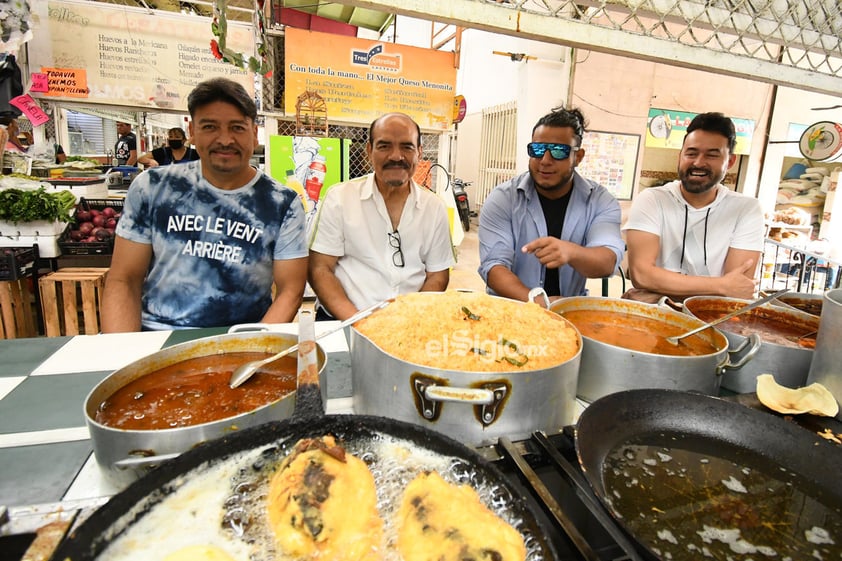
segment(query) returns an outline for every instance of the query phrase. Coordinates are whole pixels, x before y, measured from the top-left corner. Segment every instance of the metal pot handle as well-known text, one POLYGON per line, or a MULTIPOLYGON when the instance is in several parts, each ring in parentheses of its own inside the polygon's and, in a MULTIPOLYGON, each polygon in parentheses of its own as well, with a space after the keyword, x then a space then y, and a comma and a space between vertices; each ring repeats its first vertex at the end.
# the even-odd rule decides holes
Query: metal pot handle
POLYGON ((544 308, 549 309, 550 305, 550 301, 548 296, 543 287, 536 287, 529 290, 527 302, 533 302, 535 298, 539 296, 543 296, 544 308))
POLYGON ((467 403, 471 405, 489 405, 495 401, 494 392, 486 389, 464 388, 445 386, 427 386, 424 390, 424 394, 426 398, 432 401, 467 403))
POLYGON ((683 312, 682 305, 674 301, 667 296, 661 296, 656 305, 661 308, 666 308, 680 312, 683 312))
POLYGON ((171 453, 167 454, 164 454, 148 456, 132 456, 116 461, 111 465, 119 470, 123 470, 150 467, 154 467, 168 460, 178 457, 181 453, 171 453))
POLYGON ((413 388, 418 398, 416 406, 420 415, 428 421, 436 420, 441 412, 441 403, 447 402, 467 404, 474 407, 480 421, 485 427, 495 422, 510 392, 509 388, 506 384, 488 383, 481 388, 469 388, 437 385, 434 380, 421 376, 417 376, 412 380, 413 388))
POLYGON ((270 331, 270 327, 266 324, 262 323, 248 323, 244 324, 237 324, 230 327, 227 332, 230 334, 242 332, 257 331, 259 332, 270 331))
POLYGON ((752 359, 759 350, 762 342, 760 336, 756 333, 751 333, 737 348, 733 350, 729 348, 727 357, 720 370, 723 374, 725 370, 736 370, 741 368, 752 359), (737 363, 731 363, 731 355, 741 352, 749 344, 751 345, 749 349, 737 363))

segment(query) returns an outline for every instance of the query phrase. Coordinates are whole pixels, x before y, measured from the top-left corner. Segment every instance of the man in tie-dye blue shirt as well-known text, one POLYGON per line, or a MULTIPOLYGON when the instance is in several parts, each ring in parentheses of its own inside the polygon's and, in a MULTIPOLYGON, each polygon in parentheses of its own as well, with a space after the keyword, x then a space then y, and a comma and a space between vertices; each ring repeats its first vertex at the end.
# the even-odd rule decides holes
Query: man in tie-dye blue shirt
POLYGON ((257 143, 256 106, 243 87, 230 79, 218 78, 199 83, 188 98, 190 136, 201 159, 192 163, 149 169, 133 180, 117 227, 114 251, 103 298, 102 324, 104 332, 116 332, 220 326, 251 322, 279 323, 292 321, 301 303, 306 280, 307 256, 304 209, 296 193, 248 164, 257 143), (272 297, 273 283, 277 293, 272 297))

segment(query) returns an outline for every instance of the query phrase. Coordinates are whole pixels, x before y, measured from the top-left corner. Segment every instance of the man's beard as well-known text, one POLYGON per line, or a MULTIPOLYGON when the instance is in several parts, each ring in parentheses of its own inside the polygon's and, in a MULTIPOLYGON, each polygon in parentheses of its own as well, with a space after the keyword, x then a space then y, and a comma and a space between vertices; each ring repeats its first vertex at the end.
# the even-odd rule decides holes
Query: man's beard
MULTIPOLYGON (((410 166, 406 164, 402 163, 395 163, 391 164, 388 164, 383 167, 384 171, 387 171, 393 169, 398 169, 403 170, 409 172, 410 166)), ((392 187, 400 187, 406 184, 409 181, 402 179, 387 179, 383 181, 387 186, 392 187)))
POLYGON ((716 174, 709 170, 705 170, 709 175, 705 177, 697 177, 691 175, 692 171, 702 169, 700 168, 690 168, 685 171, 679 170, 679 178, 684 189, 690 193, 699 194, 707 192, 721 182, 725 174, 716 174))
POLYGON ((568 173, 562 176, 561 180, 557 184, 546 186, 539 184, 536 180, 535 174, 530 170, 530 175, 532 179, 534 185, 542 191, 551 192, 562 190, 572 179, 573 175, 573 168, 568 173))

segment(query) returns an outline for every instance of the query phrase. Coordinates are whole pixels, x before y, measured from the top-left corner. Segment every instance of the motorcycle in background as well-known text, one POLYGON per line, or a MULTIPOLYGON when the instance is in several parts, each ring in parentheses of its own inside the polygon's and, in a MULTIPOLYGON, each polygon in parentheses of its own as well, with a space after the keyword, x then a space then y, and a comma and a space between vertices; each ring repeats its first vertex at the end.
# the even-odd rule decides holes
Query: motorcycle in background
POLYGON ((470 208, 469 201, 466 189, 472 182, 464 182, 462 179, 454 177, 452 180, 452 189, 460 219, 464 230, 466 232, 470 230, 470 208))

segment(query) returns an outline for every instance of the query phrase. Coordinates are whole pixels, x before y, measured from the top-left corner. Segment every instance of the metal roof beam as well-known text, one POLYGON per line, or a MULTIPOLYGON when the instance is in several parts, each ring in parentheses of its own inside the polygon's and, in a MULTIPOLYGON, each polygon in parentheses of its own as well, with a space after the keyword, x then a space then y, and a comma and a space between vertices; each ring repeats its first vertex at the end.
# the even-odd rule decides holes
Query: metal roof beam
MULTIPOLYGON (((761 81, 794 88, 838 96, 842 89, 842 77, 761 59, 678 43, 670 40, 645 36, 553 16, 511 9, 495 3, 473 0, 432 1, 428 0, 338 0, 343 4, 458 25, 508 35, 683 67, 701 69, 714 73, 761 81)), ((769 46, 779 50, 777 45, 769 46)))

